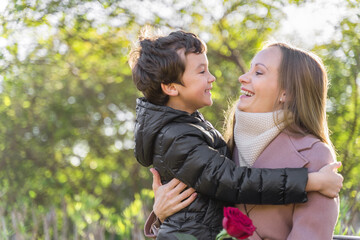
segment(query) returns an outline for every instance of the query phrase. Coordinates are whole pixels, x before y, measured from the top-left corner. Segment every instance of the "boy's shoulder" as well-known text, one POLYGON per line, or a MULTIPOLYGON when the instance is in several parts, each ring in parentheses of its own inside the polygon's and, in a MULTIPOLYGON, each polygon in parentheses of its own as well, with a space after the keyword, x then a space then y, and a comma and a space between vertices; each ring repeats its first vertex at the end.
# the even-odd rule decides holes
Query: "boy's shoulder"
POLYGON ((160 134, 163 134, 168 137, 178 137, 180 136, 189 134, 194 135, 202 135, 204 131, 204 129, 201 125, 197 123, 185 122, 171 122, 169 123, 163 127, 160 134))
POLYGON ((172 122, 164 126, 160 132, 158 136, 162 141, 160 142, 173 142, 175 139, 184 138, 189 140, 189 144, 193 141, 199 142, 197 141, 205 142, 208 144, 213 145, 220 142, 224 141, 221 135, 210 123, 206 122, 172 122))

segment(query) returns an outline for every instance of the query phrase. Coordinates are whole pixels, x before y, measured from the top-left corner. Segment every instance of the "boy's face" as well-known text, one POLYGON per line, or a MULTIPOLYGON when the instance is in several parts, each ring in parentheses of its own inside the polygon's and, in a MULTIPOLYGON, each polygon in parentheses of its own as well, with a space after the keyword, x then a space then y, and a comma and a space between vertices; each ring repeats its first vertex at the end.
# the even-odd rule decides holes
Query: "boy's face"
POLYGON ((208 61, 207 57, 205 53, 198 54, 190 53, 185 58, 186 63, 185 66, 185 71, 182 78, 183 86, 179 84, 177 86, 178 93, 177 100, 177 104, 180 109, 187 112, 192 113, 201 108, 205 106, 211 106, 213 102, 212 103, 211 95, 212 83, 216 80, 214 76, 209 72, 208 67, 208 61))

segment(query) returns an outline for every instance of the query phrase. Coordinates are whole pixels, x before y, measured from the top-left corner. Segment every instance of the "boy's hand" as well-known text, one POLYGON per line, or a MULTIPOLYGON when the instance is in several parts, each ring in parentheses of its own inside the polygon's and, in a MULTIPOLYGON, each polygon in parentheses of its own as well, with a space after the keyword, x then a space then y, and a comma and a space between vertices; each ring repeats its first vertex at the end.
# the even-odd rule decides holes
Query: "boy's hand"
POLYGON ((187 185, 174 178, 168 183, 164 185, 161 184, 160 176, 158 172, 153 168, 149 169, 153 175, 153 180, 152 187, 155 195, 155 199, 153 207, 154 212, 162 223, 168 216, 170 216, 182 209, 186 207, 195 200, 197 195, 194 188, 190 188, 184 191, 182 190, 186 189, 187 185))
POLYGON ((342 187, 343 178, 341 174, 337 173, 337 169, 341 166, 341 162, 335 162, 325 166, 322 168, 317 172, 310 173, 309 176, 307 188, 306 190, 309 191, 318 191, 322 194, 330 198, 334 198, 340 196, 338 195, 342 187))
POLYGON ((337 173, 337 169, 341 166, 341 162, 335 162, 325 166, 319 170, 319 173, 323 175, 321 176, 325 179, 322 182, 323 184, 319 192, 324 195, 330 197, 338 197, 341 189, 343 185, 342 186, 343 181, 343 177, 341 174, 337 173))

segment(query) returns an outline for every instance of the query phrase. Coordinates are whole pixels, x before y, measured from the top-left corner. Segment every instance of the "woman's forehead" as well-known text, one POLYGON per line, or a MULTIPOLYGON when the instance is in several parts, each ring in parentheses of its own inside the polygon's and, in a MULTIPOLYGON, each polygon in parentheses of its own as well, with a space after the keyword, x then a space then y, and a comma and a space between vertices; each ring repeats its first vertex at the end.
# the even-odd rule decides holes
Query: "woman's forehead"
POLYGON ((251 65, 254 66, 259 64, 260 65, 264 65, 269 69, 277 68, 280 66, 282 55, 280 48, 276 47, 272 46, 274 47, 269 47, 262 50, 256 54, 252 61, 251 65))

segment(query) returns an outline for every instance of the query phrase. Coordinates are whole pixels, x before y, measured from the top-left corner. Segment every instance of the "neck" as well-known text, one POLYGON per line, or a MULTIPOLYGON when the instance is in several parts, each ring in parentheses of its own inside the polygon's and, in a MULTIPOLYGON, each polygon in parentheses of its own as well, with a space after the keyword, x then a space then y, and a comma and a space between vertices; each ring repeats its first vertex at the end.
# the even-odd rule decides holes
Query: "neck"
POLYGON ((283 112, 281 111, 265 113, 251 113, 243 112, 237 109, 235 115, 234 138, 236 146, 238 149, 238 153, 240 164, 240 166, 246 166, 251 167, 255 161, 261 153, 267 146, 280 132, 283 126, 283 112))
POLYGON ((176 99, 175 99, 171 97, 170 98, 168 102, 167 102, 166 106, 170 107, 174 109, 186 112, 190 114, 194 113, 197 109, 196 108, 192 108, 187 106, 181 102, 176 99))

